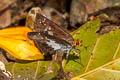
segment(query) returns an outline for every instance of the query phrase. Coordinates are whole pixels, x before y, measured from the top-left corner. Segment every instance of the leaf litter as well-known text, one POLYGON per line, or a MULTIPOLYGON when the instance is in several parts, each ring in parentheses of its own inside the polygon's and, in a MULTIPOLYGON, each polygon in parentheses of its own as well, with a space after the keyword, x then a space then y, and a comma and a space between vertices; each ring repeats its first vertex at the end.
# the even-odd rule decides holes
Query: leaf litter
MULTIPOLYGON (((82 64, 85 66, 83 67, 79 64, 74 61, 79 61, 78 57, 77 59, 71 52, 70 59, 70 60, 67 65, 66 65, 64 70, 67 72, 70 72, 76 75, 84 74, 87 74, 84 77, 81 75, 81 78, 90 79, 94 79, 90 77, 89 76, 90 73, 94 73, 94 69, 95 71, 99 70, 99 66, 101 68, 102 72, 112 72, 114 73, 114 70, 112 69, 118 69, 115 73, 116 75, 116 73, 119 69, 119 61, 116 60, 119 60, 120 52, 120 43, 118 35, 119 35, 119 25, 115 24, 115 25, 113 24, 117 22, 113 22, 117 20, 113 18, 108 18, 110 19, 104 19, 103 22, 100 18, 101 22, 99 20, 95 20, 88 22, 84 25, 82 26, 77 30, 70 34, 72 34, 74 38, 74 39, 78 39, 82 40, 82 44, 84 45, 79 48, 81 52, 82 64), (107 68, 103 68, 108 64, 110 64, 109 67, 107 68), (111 69, 113 70, 109 70, 109 68, 111 69), (111 65, 111 63, 112 63, 114 64, 111 65), (107 26, 107 27, 104 26, 108 25, 107 26), (105 25, 104 23, 105 21, 105 25)), ((40 60, 40 62, 40 64, 38 63, 36 66, 36 70, 33 65, 33 69, 34 69, 35 69, 34 74, 32 74, 30 75, 34 75, 34 77, 32 77, 26 73, 30 74, 31 73, 28 71, 32 69, 32 66, 31 67, 31 68, 26 68, 24 69, 24 64, 28 65, 28 66, 34 64, 30 64, 33 62, 21 63, 16 63, 18 62, 13 63, 9 63, 6 67, 8 67, 8 71, 9 69, 11 71, 13 75, 16 79, 21 78, 21 75, 23 76, 23 74, 21 74, 23 72, 22 70, 26 70, 25 74, 27 75, 27 76, 28 77, 24 76, 24 79, 39 79, 39 74, 40 76, 39 69, 40 67, 37 66, 41 64, 42 64, 40 60), (18 68, 21 64, 22 69, 20 67, 19 71, 21 69, 21 71, 19 74, 16 68, 16 65, 18 68), (16 74, 17 72, 18 74, 18 75, 16 74)), ((23 19, 26 14, 21 16, 24 16, 20 18, 14 18, 15 22, 14 20, 13 23, 22 19, 23 19)), ((43 68, 47 69, 46 66, 43 66, 43 68)), ((63 61, 63 67, 65 62, 66 61, 63 61)), ((104 73, 98 73, 100 75, 104 73)), ((50 62, 46 63, 48 65, 49 63, 50 62)), ((100 79, 96 78, 96 79, 100 80, 101 78, 100 79)), ((35 63, 38 62, 37 60, 35 63)), ((26 10, 28 8, 27 6, 26 10)), ((59 66, 55 67, 58 68, 58 67, 59 66)), ((23 11, 25 10, 20 10, 23 11)), ((47 76, 50 77, 49 75, 47 76)), ((78 77, 80 78, 79 75, 78 77)), ((119 23, 118 21, 117 23, 119 23)), ((46 60, 45 62, 47 62, 46 60)), ((49 79, 51 78, 47 78, 49 79)), ((43 62, 44 64, 44 61, 43 62)), ((97 76, 97 73, 96 74, 97 76)), ((44 78, 45 80, 45 77, 44 78)))

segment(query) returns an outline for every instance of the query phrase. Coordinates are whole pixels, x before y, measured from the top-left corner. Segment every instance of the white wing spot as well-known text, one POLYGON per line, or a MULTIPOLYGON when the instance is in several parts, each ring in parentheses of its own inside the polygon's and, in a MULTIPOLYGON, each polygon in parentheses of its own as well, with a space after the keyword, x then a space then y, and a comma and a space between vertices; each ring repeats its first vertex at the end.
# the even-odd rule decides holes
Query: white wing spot
POLYGON ((50 35, 53 35, 53 32, 52 31, 48 31, 49 36, 50 35))
POLYGON ((61 48, 60 44, 57 44, 55 41, 49 40, 50 41, 46 43, 53 48, 54 48, 54 50, 62 49, 61 48))

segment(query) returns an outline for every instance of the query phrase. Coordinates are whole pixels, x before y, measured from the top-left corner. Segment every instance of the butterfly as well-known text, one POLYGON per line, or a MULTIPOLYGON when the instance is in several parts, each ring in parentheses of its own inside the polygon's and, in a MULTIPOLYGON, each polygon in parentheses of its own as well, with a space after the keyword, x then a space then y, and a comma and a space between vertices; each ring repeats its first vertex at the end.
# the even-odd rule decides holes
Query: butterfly
POLYGON ((33 29, 33 32, 29 32, 28 34, 28 38, 32 40, 34 40, 34 41, 36 45, 40 50, 41 52, 45 53, 54 54, 60 52, 68 53, 67 54, 67 58, 71 50, 75 51, 74 52, 74 53, 78 54, 76 50, 75 50, 75 46, 72 46, 72 45, 74 41, 74 40, 71 35, 67 32, 60 26, 55 23, 44 16, 42 14, 38 13, 36 15, 34 26, 32 29, 33 29))
MULTIPOLYGON (((32 9, 31 11, 31 15, 33 12, 33 16, 34 14, 36 15, 35 18, 34 27, 32 27, 33 32, 29 32, 27 36, 29 36, 27 37, 35 42, 35 44, 39 50, 43 53, 49 54, 52 55, 59 55, 61 56, 57 57, 58 63, 59 61, 61 65, 62 63, 62 57, 65 53, 66 57, 67 60, 69 55, 69 54, 72 50, 75 54, 78 54, 80 59, 80 55, 81 54, 77 53, 75 45, 73 47, 72 45, 74 41, 74 40, 71 35, 60 26, 55 23, 47 18, 42 14, 38 12, 39 13, 35 13, 34 9, 32 9)), ((62 69, 61 67, 63 66, 59 65, 61 66, 60 69, 62 69)), ((77 42, 76 44, 78 44, 77 42)))

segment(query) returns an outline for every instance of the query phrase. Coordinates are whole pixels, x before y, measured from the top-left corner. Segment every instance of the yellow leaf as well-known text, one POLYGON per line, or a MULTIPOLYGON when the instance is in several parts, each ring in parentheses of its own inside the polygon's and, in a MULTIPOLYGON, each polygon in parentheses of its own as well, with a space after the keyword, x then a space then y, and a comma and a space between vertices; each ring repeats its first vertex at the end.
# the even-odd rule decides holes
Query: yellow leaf
POLYGON ((28 39, 27 34, 28 32, 32 32, 31 31, 29 28, 25 27, 16 27, 14 28, 8 28, 0 30, 0 48, 1 48, 5 50, 11 55, 18 59, 25 60, 35 60, 44 59, 43 53, 42 55, 41 53, 35 46, 33 42, 33 41, 28 39))
POLYGON ((2 29, 0 31, 0 35, 6 34, 4 35, 10 35, 21 34, 24 35, 22 34, 26 35, 26 33, 31 32, 33 31, 27 27, 21 26, 19 27, 14 27, 2 29))
POLYGON ((8 28, 0 30, 0 36, 8 38, 19 39, 23 40, 27 40, 31 42, 32 44, 33 42, 33 41, 28 39, 27 34, 28 32, 32 32, 32 30, 27 27, 26 27, 20 26, 22 27, 16 27, 8 28))

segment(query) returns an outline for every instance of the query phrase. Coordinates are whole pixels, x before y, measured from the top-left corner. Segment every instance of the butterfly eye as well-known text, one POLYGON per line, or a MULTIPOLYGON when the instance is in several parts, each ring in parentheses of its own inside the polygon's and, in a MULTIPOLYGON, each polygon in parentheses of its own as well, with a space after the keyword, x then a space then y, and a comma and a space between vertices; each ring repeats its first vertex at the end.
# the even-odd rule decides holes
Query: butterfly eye
POLYGON ((76 41, 76 45, 79 45, 81 43, 77 42, 76 41))
POLYGON ((72 46, 73 49, 77 48, 75 47, 77 46, 72 46))
POLYGON ((76 39, 75 39, 72 45, 74 48, 74 46, 78 46, 80 44, 80 40, 76 39))

